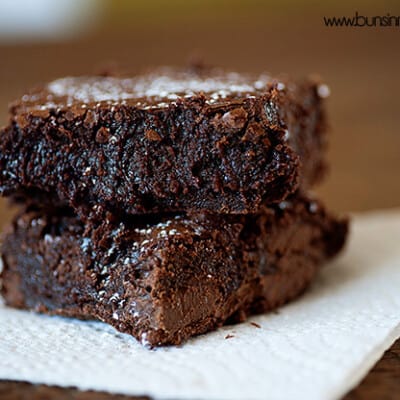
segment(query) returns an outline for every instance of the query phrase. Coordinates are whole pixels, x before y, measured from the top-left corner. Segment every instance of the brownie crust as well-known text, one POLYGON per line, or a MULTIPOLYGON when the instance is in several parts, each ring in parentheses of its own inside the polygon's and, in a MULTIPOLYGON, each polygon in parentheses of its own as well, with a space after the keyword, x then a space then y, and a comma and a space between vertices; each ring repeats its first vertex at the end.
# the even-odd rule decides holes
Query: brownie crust
POLYGON ((189 337, 213 330, 227 322, 243 321, 248 315, 268 311, 285 303, 302 293, 312 280, 323 262, 333 256, 342 248, 347 233, 347 222, 328 215, 320 203, 298 195, 274 207, 264 208, 258 215, 225 216, 198 214, 188 216, 183 214, 160 217, 138 216, 127 218, 121 223, 104 222, 100 225, 84 224, 68 211, 51 213, 40 210, 28 210, 21 214, 8 229, 3 239, 2 254, 4 268, 2 274, 2 293, 8 305, 53 314, 89 319, 98 319, 110 324, 120 331, 133 335, 144 344, 152 346, 181 343, 189 337))
POLYGON ((326 126, 322 99, 326 94, 315 79, 296 82, 286 79, 275 79, 265 75, 249 76, 215 70, 185 71, 163 69, 131 78, 103 77, 63 78, 25 95, 10 107, 10 124, 0 132, 0 193, 31 201, 33 193, 37 201, 73 207, 84 220, 89 216, 103 218, 105 214, 175 212, 183 211, 226 213, 255 213, 264 205, 282 201, 300 186, 305 190, 320 180, 325 170, 326 126))

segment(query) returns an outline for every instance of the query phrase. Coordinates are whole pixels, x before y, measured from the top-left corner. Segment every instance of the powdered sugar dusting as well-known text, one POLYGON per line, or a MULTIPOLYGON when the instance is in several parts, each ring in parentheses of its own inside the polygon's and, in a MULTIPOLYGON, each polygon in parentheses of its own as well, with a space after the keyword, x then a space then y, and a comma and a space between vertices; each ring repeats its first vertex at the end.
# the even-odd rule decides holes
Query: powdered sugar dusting
POLYGON ((53 81, 47 86, 50 94, 49 105, 52 96, 67 98, 67 103, 75 101, 86 103, 109 102, 121 102, 134 99, 138 106, 148 107, 165 107, 180 98, 188 98, 203 93, 208 95, 207 101, 211 104, 234 94, 238 94, 251 96, 255 92, 264 90, 270 81, 270 77, 264 74, 252 80, 236 73, 229 73, 203 78, 187 73, 171 75, 165 74, 144 75, 133 78, 100 77, 78 78, 67 77, 53 81))
POLYGON ((330 87, 325 84, 319 84, 317 88, 317 92, 320 98, 326 98, 330 96, 330 87))

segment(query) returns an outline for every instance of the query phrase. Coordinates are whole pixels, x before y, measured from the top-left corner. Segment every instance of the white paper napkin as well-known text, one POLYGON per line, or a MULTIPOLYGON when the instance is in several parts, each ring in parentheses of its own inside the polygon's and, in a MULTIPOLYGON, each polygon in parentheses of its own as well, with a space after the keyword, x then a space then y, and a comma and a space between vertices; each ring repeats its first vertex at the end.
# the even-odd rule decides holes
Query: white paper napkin
POLYGON ((351 237, 346 251, 334 262, 324 268, 311 290, 299 300, 283 308, 279 312, 252 318, 259 328, 249 322, 224 328, 216 332, 199 337, 180 347, 163 348, 151 351, 143 347, 132 338, 98 322, 81 322, 71 319, 41 316, 32 313, 12 310, 0 306, 0 378, 115 392, 136 395, 148 395, 158 399, 319 399, 337 399, 355 386, 400 334, 400 211, 387 211, 358 216, 353 219, 351 237))

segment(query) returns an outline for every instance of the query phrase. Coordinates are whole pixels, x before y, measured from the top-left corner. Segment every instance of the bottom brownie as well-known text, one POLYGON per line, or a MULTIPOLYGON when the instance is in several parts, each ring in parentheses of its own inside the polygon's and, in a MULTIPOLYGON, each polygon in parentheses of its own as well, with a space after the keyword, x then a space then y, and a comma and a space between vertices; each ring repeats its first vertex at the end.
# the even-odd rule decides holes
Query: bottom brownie
POLYGON ((100 226, 83 225, 74 215, 29 210, 17 217, 4 236, 2 248, 3 267, 2 278, 2 293, 8 305, 53 314, 83 318, 99 319, 151 346, 180 343, 191 336, 207 332, 227 322, 244 320, 248 314, 264 312, 281 305, 301 294, 315 275, 322 262, 336 254, 343 246, 347 230, 347 222, 330 217, 319 202, 298 196, 253 216, 177 215, 162 218, 153 216, 131 217, 120 223, 106 221, 100 226))

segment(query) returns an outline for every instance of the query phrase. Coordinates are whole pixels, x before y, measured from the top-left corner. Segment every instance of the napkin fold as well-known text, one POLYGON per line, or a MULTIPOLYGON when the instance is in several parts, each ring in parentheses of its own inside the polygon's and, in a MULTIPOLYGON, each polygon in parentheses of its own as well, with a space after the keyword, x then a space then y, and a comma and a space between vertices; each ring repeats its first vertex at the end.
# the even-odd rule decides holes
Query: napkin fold
POLYGON ((358 383, 400 334, 400 211, 392 210, 359 215, 353 218, 349 243, 343 254, 323 269, 311 290, 297 301, 282 308, 278 312, 255 317, 245 323, 225 327, 215 332, 192 339, 182 346, 150 350, 141 346, 135 339, 99 322, 85 322, 57 317, 50 317, 0 306, 0 379, 22 380, 51 385, 66 386, 134 395, 147 395, 157 399, 228 399, 232 400, 253 399, 338 399, 358 383))

